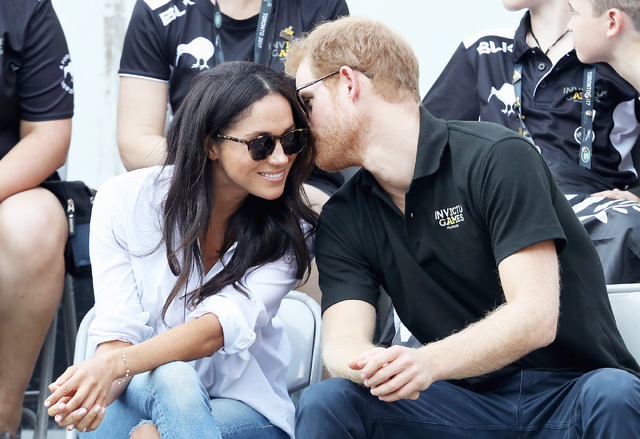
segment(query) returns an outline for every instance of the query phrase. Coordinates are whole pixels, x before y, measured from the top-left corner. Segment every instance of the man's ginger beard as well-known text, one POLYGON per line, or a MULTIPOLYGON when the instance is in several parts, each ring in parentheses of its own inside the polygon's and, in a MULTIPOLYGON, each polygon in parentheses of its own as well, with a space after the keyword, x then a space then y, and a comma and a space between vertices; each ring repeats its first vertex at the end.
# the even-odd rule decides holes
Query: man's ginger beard
POLYGON ((328 172, 335 172, 353 166, 360 166, 361 156, 360 152, 364 145, 365 134, 364 125, 364 119, 362 115, 353 115, 344 111, 332 93, 331 108, 325 118, 325 122, 321 125, 313 126, 316 139, 316 147, 317 151, 316 164, 319 168, 328 172))

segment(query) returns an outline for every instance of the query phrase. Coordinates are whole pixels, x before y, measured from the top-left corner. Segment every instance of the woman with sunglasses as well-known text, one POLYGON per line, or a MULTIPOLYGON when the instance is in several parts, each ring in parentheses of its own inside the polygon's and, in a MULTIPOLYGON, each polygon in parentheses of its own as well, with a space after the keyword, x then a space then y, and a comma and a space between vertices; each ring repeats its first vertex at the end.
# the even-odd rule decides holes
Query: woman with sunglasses
POLYGON ((71 367, 50 386, 53 393, 46 401, 51 416, 64 428, 90 432, 85 437, 116 438, 142 437, 183 438, 292 438, 294 409, 287 392, 285 380, 290 349, 280 322, 275 317, 282 299, 308 271, 311 257, 308 245, 318 218, 305 202, 301 184, 312 169, 315 155, 306 120, 290 83, 265 65, 243 62, 223 63, 198 75, 167 132, 168 157, 164 166, 133 171, 106 181, 95 199, 91 228, 91 253, 97 314, 89 330, 89 345, 97 348, 92 359, 71 367))

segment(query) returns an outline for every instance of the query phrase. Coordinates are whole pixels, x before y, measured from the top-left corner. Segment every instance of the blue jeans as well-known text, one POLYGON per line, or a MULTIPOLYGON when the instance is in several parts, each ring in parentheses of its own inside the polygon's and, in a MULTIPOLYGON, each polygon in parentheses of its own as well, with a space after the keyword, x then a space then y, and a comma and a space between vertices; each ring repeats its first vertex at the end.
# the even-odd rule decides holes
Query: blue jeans
POLYGON ((383 402, 371 395, 368 389, 354 384, 346 379, 336 378, 315 384, 304 391, 297 409, 296 420, 296 437, 301 439, 332 438, 380 439, 384 438, 475 439, 607 439, 640 438, 640 379, 625 371, 614 369, 600 369, 586 374, 524 371, 503 380, 489 391, 477 392, 443 381, 435 382, 415 400, 402 400, 391 403, 383 402))
POLYGON ((107 408, 104 418, 98 429, 93 432, 80 434, 80 438, 121 439, 128 439, 133 431, 143 424, 154 424, 162 439, 197 439, 201 438, 214 439, 289 439, 288 435, 281 429, 272 425, 264 416, 240 401, 220 398, 210 400, 209 396, 195 370, 187 363, 175 362, 161 366, 155 370, 134 376, 124 393, 107 408))

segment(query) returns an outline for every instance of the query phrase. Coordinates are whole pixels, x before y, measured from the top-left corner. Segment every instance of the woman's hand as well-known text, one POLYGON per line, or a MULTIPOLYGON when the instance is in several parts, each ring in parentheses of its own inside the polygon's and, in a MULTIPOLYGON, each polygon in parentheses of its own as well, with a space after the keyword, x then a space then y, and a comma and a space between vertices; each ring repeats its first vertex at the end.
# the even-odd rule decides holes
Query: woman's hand
MULTIPOLYGON (((92 431, 98 428, 105 414, 105 407, 101 407, 100 405, 96 405, 93 409, 88 411, 83 406, 63 419, 62 414, 56 414, 55 419, 61 426, 66 427, 70 431, 75 428, 79 431, 83 432, 92 431), (70 424, 66 425, 70 420, 70 424), (64 421, 65 425, 62 425, 64 421)), ((66 403, 71 399, 68 397, 62 397, 56 407, 48 409, 50 414, 66 408, 66 403)), ((50 387, 55 385, 52 384, 50 387)))
POLYGON ((113 385, 126 387, 126 383, 113 382, 118 378, 120 369, 117 368, 117 360, 120 359, 119 351, 113 350, 102 355, 98 355, 91 359, 70 367, 53 383, 49 387, 53 393, 44 401, 49 413, 61 427, 65 427, 69 430, 76 428, 81 431, 96 429, 104 416, 107 394, 113 385))

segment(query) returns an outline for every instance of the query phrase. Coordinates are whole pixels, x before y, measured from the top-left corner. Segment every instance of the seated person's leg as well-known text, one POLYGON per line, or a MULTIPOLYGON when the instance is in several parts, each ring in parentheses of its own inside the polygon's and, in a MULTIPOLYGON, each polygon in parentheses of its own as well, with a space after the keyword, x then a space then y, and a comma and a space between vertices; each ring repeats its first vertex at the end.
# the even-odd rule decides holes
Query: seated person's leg
POLYGON ((49 192, 41 188, 35 188, 12 196, 0 203, 0 430, 15 433, 20 424, 23 398, 42 344, 54 315, 57 311, 63 288, 65 271, 64 262, 64 249, 67 237, 67 224, 65 214, 58 200, 49 192))
POLYGON ((151 424, 144 424, 135 430, 130 437, 130 439, 161 439, 159 434, 155 426, 151 424))
POLYGON ((632 283, 640 282, 640 204, 634 201, 587 196, 570 196, 569 200, 574 211, 577 215, 593 241, 602 263, 606 284, 632 283))
POLYGON ((189 364, 182 362, 172 362, 161 366, 151 371, 136 375, 130 381, 125 392, 106 408, 105 416, 97 429, 82 436, 88 438, 111 439, 127 437, 135 432, 136 435, 151 434, 151 436, 131 436, 139 438, 152 438, 155 429, 161 437, 173 437, 219 439, 220 435, 211 412, 208 394, 195 370, 189 364))
POLYGON ((576 386, 577 395, 576 400, 576 415, 580 416, 583 422, 579 425, 584 439, 621 438, 637 437, 640 431, 640 379, 626 371, 615 369, 602 369, 588 373, 577 381, 576 386))
POLYGON ((510 439, 514 437, 513 406, 517 401, 518 393, 514 392, 508 397, 499 399, 476 393, 443 381, 438 381, 422 393, 417 401, 405 399, 390 403, 381 401, 372 395, 368 389, 341 378, 334 378, 312 385, 303 392, 296 414, 296 437, 308 439, 321 438, 374 438, 397 439, 425 437, 432 439, 470 438, 479 439, 510 439))

